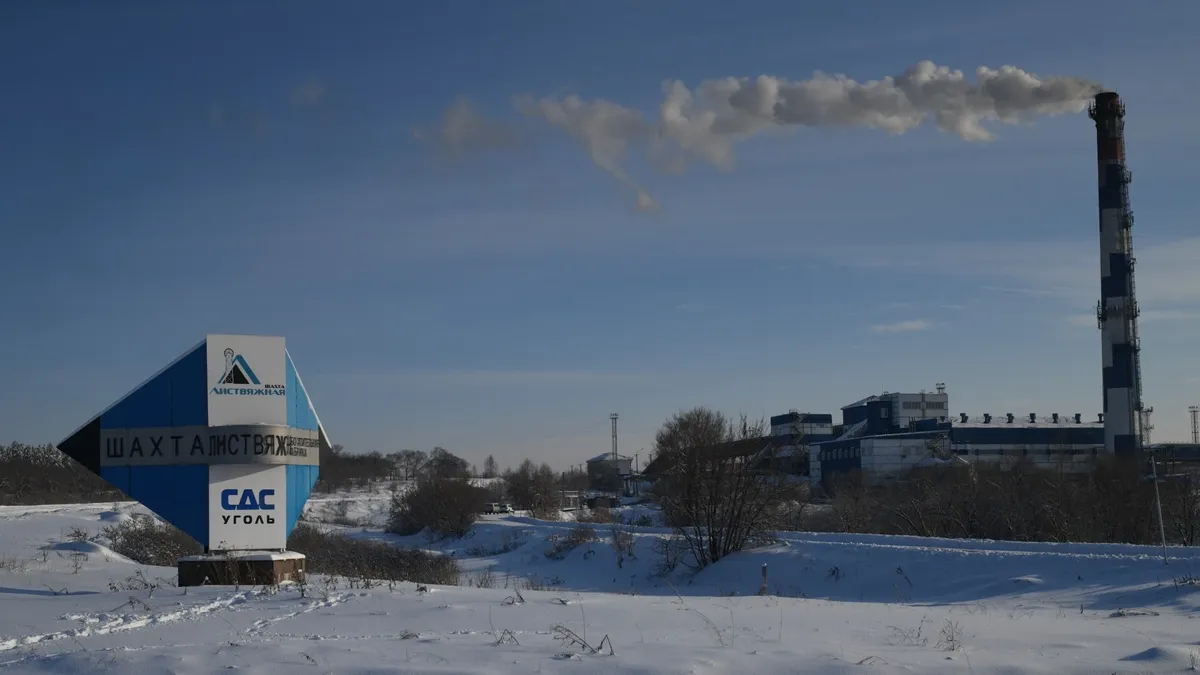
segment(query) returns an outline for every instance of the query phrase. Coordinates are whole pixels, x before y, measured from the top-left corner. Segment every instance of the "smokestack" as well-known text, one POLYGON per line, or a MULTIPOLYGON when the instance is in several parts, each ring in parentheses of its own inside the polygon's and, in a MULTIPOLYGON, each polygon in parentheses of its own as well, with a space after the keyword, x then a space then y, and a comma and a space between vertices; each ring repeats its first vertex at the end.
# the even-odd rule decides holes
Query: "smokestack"
POLYGON ((1142 446, 1141 427, 1142 410, 1138 326, 1137 322, 1138 310, 1134 286, 1134 262, 1131 231, 1133 220, 1128 191, 1131 175, 1125 164, 1124 124, 1125 108, 1116 92, 1100 92, 1089 107, 1089 115, 1095 122, 1097 142, 1100 252, 1101 256, 1101 297, 1097 304, 1097 318, 1102 340, 1104 430, 1106 451, 1123 456, 1135 455, 1142 446))
POLYGON ((610 417, 612 428, 612 459, 615 463, 619 458, 618 451, 618 439, 617 424, 619 415, 616 413, 611 413, 610 417))

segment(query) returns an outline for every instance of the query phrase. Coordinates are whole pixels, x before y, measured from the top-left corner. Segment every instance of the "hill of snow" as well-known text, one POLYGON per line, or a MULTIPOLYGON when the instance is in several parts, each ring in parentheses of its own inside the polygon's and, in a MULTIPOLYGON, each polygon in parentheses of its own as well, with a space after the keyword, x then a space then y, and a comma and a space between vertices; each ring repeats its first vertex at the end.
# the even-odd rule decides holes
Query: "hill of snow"
MULTIPOLYGON (((338 527, 348 534, 445 552, 460 560, 465 572, 460 587, 372 586, 316 577, 307 587, 178 589, 171 585, 174 569, 138 566, 98 545, 72 539, 75 528, 93 532, 143 509, 135 504, 0 508, 0 671, 16 673, 213 673, 557 673, 616 675, 684 673, 1180 673, 1200 664, 1196 553, 1174 548, 1166 566, 1158 549, 1131 546, 935 540, 901 537, 784 533, 776 545, 733 556, 692 577, 680 568, 663 575, 652 549, 665 530, 633 527, 634 555, 618 562, 609 526, 595 525, 596 539, 547 557, 578 526, 516 516, 485 518, 465 540, 402 539, 381 533, 377 521, 388 496, 361 495, 346 508, 359 525, 338 527), (768 596, 758 596, 763 563, 768 564, 768 596)), ((307 517, 318 521, 334 501, 349 494, 314 500, 307 517)))

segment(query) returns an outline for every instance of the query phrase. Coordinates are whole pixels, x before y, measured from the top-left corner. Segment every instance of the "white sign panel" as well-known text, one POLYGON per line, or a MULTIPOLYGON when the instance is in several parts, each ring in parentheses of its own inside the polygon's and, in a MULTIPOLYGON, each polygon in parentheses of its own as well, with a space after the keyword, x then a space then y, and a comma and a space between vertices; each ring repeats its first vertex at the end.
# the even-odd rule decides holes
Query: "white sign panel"
POLYGON ((284 464, 319 465, 320 449, 320 431, 268 425, 235 425, 219 427, 202 426, 100 430, 101 466, 130 466, 186 464, 284 464))
POLYGON ((209 540, 211 551, 250 550, 281 550, 286 548, 286 513, 287 509, 286 466, 224 465, 211 465, 209 469, 209 540))
POLYGON ((208 335, 207 341, 208 403, 208 425, 215 426, 257 424, 287 426, 286 353, 284 337, 228 335, 208 335))

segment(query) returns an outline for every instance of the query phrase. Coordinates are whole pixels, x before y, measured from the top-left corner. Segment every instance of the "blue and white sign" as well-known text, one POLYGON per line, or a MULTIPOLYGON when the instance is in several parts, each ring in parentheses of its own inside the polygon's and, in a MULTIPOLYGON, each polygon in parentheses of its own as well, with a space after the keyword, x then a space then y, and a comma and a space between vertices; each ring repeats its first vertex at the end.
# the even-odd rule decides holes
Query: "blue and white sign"
POLYGON ((215 550, 265 549, 285 549, 288 532, 280 504, 287 491, 286 466, 268 467, 249 465, 214 465, 209 467, 209 530, 210 546, 215 550))
POLYGON ((282 337, 212 334, 60 442, 59 449, 213 551, 283 550, 318 476, 320 455, 330 445, 282 337))

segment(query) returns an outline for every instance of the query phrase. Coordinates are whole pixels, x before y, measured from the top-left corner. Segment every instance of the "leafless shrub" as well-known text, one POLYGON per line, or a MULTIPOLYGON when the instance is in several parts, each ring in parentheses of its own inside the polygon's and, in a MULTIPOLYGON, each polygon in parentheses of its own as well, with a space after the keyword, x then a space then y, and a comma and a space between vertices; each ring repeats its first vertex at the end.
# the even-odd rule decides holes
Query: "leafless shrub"
POLYGON ((943 624, 940 633, 940 638, 937 644, 937 647, 946 651, 957 651, 963 647, 962 643, 963 631, 959 624, 947 618, 943 624))
POLYGON ((153 581, 148 580, 144 575, 142 571, 138 570, 132 575, 122 580, 110 580, 108 586, 110 591, 114 592, 135 591, 149 591, 151 597, 156 589, 164 585, 175 585, 169 582, 160 578, 153 581))
POLYGON ((552 628, 552 633, 555 639, 559 640, 565 645, 579 647, 594 655, 599 653, 607 647, 609 655, 614 655, 614 650, 610 639, 608 635, 604 635, 598 645, 594 647, 573 631, 561 625, 557 625, 552 628))
POLYGON ((103 531, 103 537, 108 540, 110 549, 119 554, 141 564, 173 568, 181 557, 203 553, 203 547, 193 538, 172 525, 161 522, 151 517, 139 515, 129 520, 107 527, 103 531))
POLYGON ((307 556, 306 567, 309 573, 341 576, 356 580, 381 580, 393 582, 406 581, 428 584, 458 585, 460 573, 457 564, 452 558, 419 550, 399 548, 384 542, 356 539, 337 533, 326 532, 310 525, 299 524, 288 539, 288 548, 307 556))
POLYGON ((598 541, 599 537, 594 527, 586 524, 581 524, 571 529, 567 536, 555 539, 551 548, 546 551, 546 557, 556 560, 562 560, 568 553, 581 545, 598 541))
POLYGON ((64 534, 66 540, 74 542, 89 542, 94 540, 98 536, 88 532, 85 528, 75 526, 67 528, 64 534))
POLYGON ((519 642, 511 630, 506 628, 498 635, 496 640, 493 644, 497 646, 503 644, 514 644, 520 646, 519 642))
POLYGON ((590 509, 582 509, 576 512, 575 521, 581 523, 608 524, 618 522, 618 519, 611 509, 603 506, 597 506, 596 508, 590 509))
POLYGON ((481 545, 467 548, 466 553, 468 557, 487 557, 499 555, 513 551, 526 543, 526 538, 522 533, 512 534, 505 530, 501 535, 500 541, 498 545, 481 545))
POLYGON ((556 576, 548 579, 545 579, 537 575, 532 575, 524 581, 525 586, 525 590, 534 591, 547 591, 554 587, 562 584, 562 580, 556 576))
POLYGON ((26 561, 10 556, 0 556, 0 571, 21 572, 25 571, 27 569, 27 565, 26 561))
POLYGON ((637 559, 634 550, 635 538, 631 526, 614 523, 611 526, 612 546, 616 554, 619 568, 623 568, 623 564, 626 557, 637 559))
POLYGON ((325 517, 326 523, 348 527, 359 527, 363 525, 362 519, 352 518, 349 514, 349 510, 352 503, 348 500, 339 500, 333 504, 329 514, 325 517))
POLYGON ((679 564, 689 553, 686 543, 673 536, 661 536, 654 539, 652 550, 656 558, 654 573, 657 576, 665 576, 675 571, 679 564))
POLYGON ((473 579, 474 585, 479 588, 485 588, 490 589, 496 587, 496 577, 494 571, 491 567, 487 567, 476 575, 473 579))
POLYGON ((488 494, 486 490, 472 486, 468 481, 455 478, 433 478, 421 482, 415 488, 393 497, 387 530, 395 534, 409 535, 428 530, 433 536, 448 537, 462 537, 468 533, 487 502, 488 494))
POLYGON ((893 633, 893 638, 900 644, 906 646, 915 646, 922 647, 926 646, 928 642, 928 638, 923 635, 923 626, 926 619, 923 617, 917 627, 913 629, 902 629, 894 626, 890 627, 893 633))

